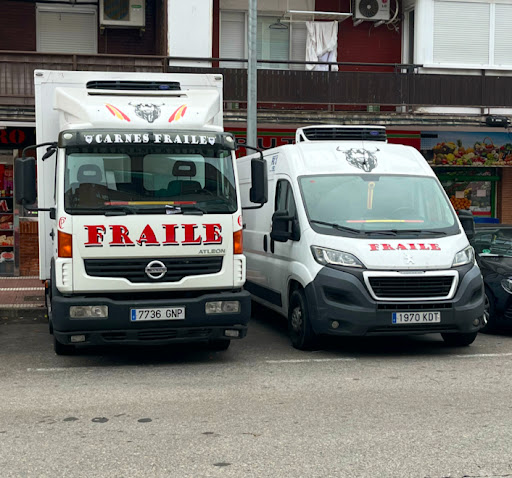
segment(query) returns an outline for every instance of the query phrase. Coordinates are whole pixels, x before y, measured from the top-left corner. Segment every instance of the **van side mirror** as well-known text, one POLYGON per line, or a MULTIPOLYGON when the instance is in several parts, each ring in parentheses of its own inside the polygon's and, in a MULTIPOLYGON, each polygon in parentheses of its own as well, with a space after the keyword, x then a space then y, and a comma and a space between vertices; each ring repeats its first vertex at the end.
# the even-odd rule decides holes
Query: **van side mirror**
POLYGON ((37 198, 36 179, 36 160, 32 157, 22 157, 15 160, 15 171, 14 175, 15 183, 15 200, 17 204, 25 206, 31 205, 35 203, 37 198))
POLYGON ((251 178, 250 201, 254 203, 265 204, 268 200, 267 166, 265 160, 261 158, 253 158, 251 161, 251 178))
POLYGON ((472 212, 468 210, 461 210, 458 212, 458 216, 464 231, 469 241, 473 239, 475 235, 475 224, 472 212))
POLYGON ((295 216, 289 215, 289 211, 276 211, 272 217, 272 227, 270 235, 271 239, 277 242, 286 242, 290 240, 296 241, 300 240, 300 233, 298 221, 295 216))

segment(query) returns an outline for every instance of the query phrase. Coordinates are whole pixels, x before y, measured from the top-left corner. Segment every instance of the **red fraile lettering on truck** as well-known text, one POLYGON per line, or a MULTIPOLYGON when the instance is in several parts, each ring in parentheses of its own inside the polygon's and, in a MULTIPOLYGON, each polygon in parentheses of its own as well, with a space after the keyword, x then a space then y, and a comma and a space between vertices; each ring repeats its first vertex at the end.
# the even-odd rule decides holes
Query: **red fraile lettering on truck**
POLYGON ((205 239, 203 242, 204 245, 215 244, 222 244, 222 238, 221 234, 222 229, 220 224, 204 224, 205 232, 205 239))
MULTIPOLYGON (((181 245, 222 244, 223 240, 221 233, 222 229, 221 224, 205 224, 201 226, 204 228, 204 240, 202 235, 198 232, 199 226, 196 224, 186 224, 181 226, 183 233, 183 240, 179 241, 176 236, 180 226, 176 224, 165 224, 162 226, 164 231, 164 241, 160 242, 152 227, 148 224, 143 229, 138 239, 135 241, 130 238, 130 233, 127 227, 123 225, 113 225, 109 226, 111 233, 111 241, 107 243, 110 246, 138 246, 181 245)), ((87 241, 84 245, 87 247, 103 247, 107 228, 103 225, 86 225, 84 227, 87 232, 87 241)))
POLYGON ((426 245, 422 243, 414 244, 398 244, 393 247, 392 245, 383 243, 384 244, 369 244, 370 248, 370 251, 383 251, 406 250, 410 250, 419 251, 417 250, 426 251, 440 251, 441 249, 439 245, 433 243, 426 245))
POLYGON ((103 246, 102 242, 107 229, 102 225, 89 225, 91 226, 84 226, 88 233, 88 242, 84 243, 86 247, 101 247, 103 246))

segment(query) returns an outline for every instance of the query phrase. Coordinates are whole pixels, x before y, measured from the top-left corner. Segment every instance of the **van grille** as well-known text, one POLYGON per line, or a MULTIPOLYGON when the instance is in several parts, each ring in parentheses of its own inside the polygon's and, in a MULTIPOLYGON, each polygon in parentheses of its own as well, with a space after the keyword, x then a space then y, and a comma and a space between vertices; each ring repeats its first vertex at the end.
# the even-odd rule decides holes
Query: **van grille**
POLYGON ((192 276, 218 273, 222 269, 223 257, 217 256, 215 257, 192 257, 170 258, 118 259, 85 259, 84 262, 87 275, 95 277, 114 278, 124 278, 134 283, 149 282, 175 282, 179 281, 185 277, 192 276), (167 271, 163 277, 155 280, 147 276, 145 269, 148 264, 156 260, 161 262, 166 266, 167 271))
POLYGON ((383 298, 443 298, 449 295, 455 276, 429 276, 427 277, 369 277, 369 283, 376 297, 383 298))
POLYGON ((379 141, 383 142, 387 141, 387 135, 384 128, 360 127, 323 127, 319 128, 311 127, 304 127, 302 131, 307 141, 324 141, 337 140, 344 141, 348 140, 357 141, 379 141))

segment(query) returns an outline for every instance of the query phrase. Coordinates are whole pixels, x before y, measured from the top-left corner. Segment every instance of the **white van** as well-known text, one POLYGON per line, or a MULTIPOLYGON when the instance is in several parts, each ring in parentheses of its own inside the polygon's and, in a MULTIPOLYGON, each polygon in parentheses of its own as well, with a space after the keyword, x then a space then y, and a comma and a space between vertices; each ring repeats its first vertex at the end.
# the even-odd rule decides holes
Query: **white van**
MULTIPOLYGON (((296 143, 263 151, 268 167, 268 187, 269 201, 260 208, 243 211, 244 247, 247 258, 247 287, 254 300, 288 317, 289 331, 293 346, 300 349, 313 348, 317 335, 399 335, 440 333, 447 344, 462 346, 473 342, 484 321, 484 293, 482 277, 464 229, 440 183, 422 155, 412 147, 387 143, 385 128, 369 126, 313 126, 297 129, 296 143)), ((248 207, 251 182, 250 161, 254 154, 237 160, 241 186, 242 204, 248 207)), ((471 216, 467 231, 475 230, 471 216)))

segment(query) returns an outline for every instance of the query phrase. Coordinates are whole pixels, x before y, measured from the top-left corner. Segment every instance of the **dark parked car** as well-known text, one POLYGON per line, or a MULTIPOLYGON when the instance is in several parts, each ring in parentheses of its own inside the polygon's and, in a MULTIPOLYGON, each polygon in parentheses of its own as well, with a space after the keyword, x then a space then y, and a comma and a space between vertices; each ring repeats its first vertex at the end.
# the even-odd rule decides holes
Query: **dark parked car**
POLYGON ((475 250, 477 261, 481 269, 485 284, 487 325, 481 331, 488 332, 500 329, 512 328, 512 225, 500 224, 480 224, 476 226, 475 235, 471 242, 475 250))

